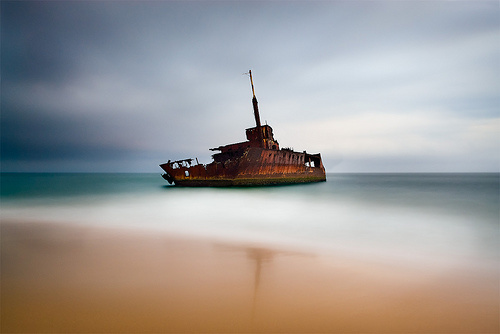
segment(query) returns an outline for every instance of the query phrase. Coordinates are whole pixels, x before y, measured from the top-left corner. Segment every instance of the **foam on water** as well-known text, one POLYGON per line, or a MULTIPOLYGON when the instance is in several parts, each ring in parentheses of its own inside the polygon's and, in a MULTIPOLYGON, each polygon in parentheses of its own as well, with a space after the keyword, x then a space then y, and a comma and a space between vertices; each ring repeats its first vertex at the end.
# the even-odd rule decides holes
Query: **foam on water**
POLYGON ((256 188, 190 189, 165 186, 157 175, 87 175, 38 175, 24 176, 2 175, 2 181, 7 181, 7 186, 2 186, 2 219, 58 222, 68 224, 81 224, 120 228, 143 229, 196 236, 206 236, 224 241, 269 244, 332 252, 341 252, 359 256, 396 261, 442 265, 459 265, 467 263, 499 264, 499 225, 498 174, 446 175, 330 175, 327 183, 291 186, 256 188), (75 189, 75 183, 83 189, 75 189))

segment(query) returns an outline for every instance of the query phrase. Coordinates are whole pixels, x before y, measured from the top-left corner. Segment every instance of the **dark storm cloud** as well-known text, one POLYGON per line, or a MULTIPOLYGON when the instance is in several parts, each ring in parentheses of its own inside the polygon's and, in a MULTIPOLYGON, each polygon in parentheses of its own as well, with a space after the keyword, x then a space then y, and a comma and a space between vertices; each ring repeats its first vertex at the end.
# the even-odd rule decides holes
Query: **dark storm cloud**
POLYGON ((172 31, 183 29, 182 21, 175 29, 171 24, 172 16, 166 8, 160 13, 155 10, 160 3, 145 3, 145 8, 138 3, 129 2, 41 1, 30 2, 26 1, 13 2, 3 1, 2 6, 2 43, 4 47, 2 51, 4 77, 8 80, 23 81, 59 82, 59 80, 70 80, 89 69, 85 66, 92 65, 106 67, 117 63, 121 65, 131 57, 143 67, 145 58, 140 58, 155 50, 145 48, 151 46, 144 42, 151 35, 163 31, 163 39, 156 40, 157 44, 165 43, 172 31))
MULTIPOLYGON (((248 78, 240 74, 252 67, 263 120, 269 120, 281 142, 305 149, 320 149, 327 160, 342 151, 345 161, 349 150, 353 149, 351 165, 363 161, 361 146, 371 147, 381 155, 376 166, 395 166, 394 159, 384 158, 387 141, 402 142, 396 126, 390 127, 382 144, 375 148, 362 133, 377 133, 376 123, 372 128, 364 128, 365 119, 383 111, 379 119, 390 121, 396 119, 415 137, 413 157, 427 161, 419 147, 427 147, 430 138, 449 152, 450 142, 465 144, 472 138, 477 142, 474 147, 491 140, 491 127, 485 127, 477 120, 494 121, 498 116, 499 91, 498 4, 494 1, 447 2, 435 1, 338 1, 242 2, 153 1, 149 2, 119 1, 57 1, 15 2, 3 1, 1 5, 2 45, 2 169, 16 169, 16 159, 24 159, 26 169, 53 168, 55 160, 63 170, 78 166, 78 161, 94 161, 87 169, 132 170, 142 163, 141 170, 151 170, 164 159, 186 158, 195 155, 210 156, 207 148, 244 139, 243 129, 253 125, 248 78), (427 119, 434 130, 447 119, 455 119, 454 137, 445 132, 431 135, 404 122, 427 119), (334 133, 337 123, 346 124, 343 138, 334 133)), ((391 147, 392 158, 409 151, 403 147, 391 147)), ((414 165, 405 157, 400 164, 414 165)), ((455 154, 465 156, 466 152, 456 150, 455 154)))
MULTIPOLYGON (((133 92, 134 81, 138 87, 148 86, 147 76, 154 74, 154 69, 148 69, 148 60, 137 56, 141 51, 141 44, 136 42, 147 36, 149 23, 142 16, 142 22, 135 22, 141 14, 137 4, 122 3, 118 6, 104 2, 2 2, 2 159, 4 163, 18 159, 31 160, 71 159, 77 157, 84 159, 114 158, 143 148, 134 146, 151 124, 138 122, 133 123, 139 129, 134 132, 131 122, 140 119, 138 115, 147 111, 139 105, 132 116, 125 110, 119 110, 125 97, 141 92, 133 92), (137 63, 127 60, 133 54, 137 63), (126 86, 121 90, 111 86, 126 86), (113 8, 118 12, 108 15, 113 8), (128 85, 123 85, 124 80, 129 81, 128 85), (96 88, 88 90, 88 85, 96 88), (108 84, 101 83, 117 80, 108 84), (101 89, 95 85, 103 85, 101 89)), ((162 18, 168 20, 168 11, 162 18)), ((150 3, 149 7, 155 7, 156 3, 150 3)))
POLYGON ((13 2, 3 1, 2 6, 2 43, 4 47, 2 51, 2 60, 5 65, 2 69, 3 75, 8 81, 51 81, 66 80, 77 70, 78 60, 78 54, 82 52, 86 45, 91 46, 98 41, 100 36, 99 32, 104 30, 100 20, 88 19, 88 8, 80 2, 28 2, 20 1, 13 2))
POLYGON ((112 158, 120 158, 129 154, 127 146, 120 148, 117 142, 111 146, 105 135, 108 130, 99 123, 89 118, 75 116, 70 113, 61 115, 55 115, 50 111, 38 109, 35 113, 31 110, 2 103, 2 110, 7 109, 10 113, 2 113, 1 117, 2 127, 2 161, 9 161, 40 161, 56 159, 73 159, 78 158, 91 161, 112 158))

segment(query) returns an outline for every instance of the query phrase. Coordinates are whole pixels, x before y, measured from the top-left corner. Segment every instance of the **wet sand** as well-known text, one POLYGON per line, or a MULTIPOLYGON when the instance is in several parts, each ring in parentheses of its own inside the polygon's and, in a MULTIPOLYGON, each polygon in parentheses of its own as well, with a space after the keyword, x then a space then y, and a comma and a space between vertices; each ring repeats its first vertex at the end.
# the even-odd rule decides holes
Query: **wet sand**
POLYGON ((247 333, 262 332, 287 333, 499 333, 499 278, 497 269, 469 270, 462 268, 438 270, 357 259, 345 254, 325 254, 253 245, 223 243, 208 239, 182 237, 152 232, 96 228, 37 222, 5 222, 1 223, 1 332, 44 333, 114 333, 216 332, 247 333))

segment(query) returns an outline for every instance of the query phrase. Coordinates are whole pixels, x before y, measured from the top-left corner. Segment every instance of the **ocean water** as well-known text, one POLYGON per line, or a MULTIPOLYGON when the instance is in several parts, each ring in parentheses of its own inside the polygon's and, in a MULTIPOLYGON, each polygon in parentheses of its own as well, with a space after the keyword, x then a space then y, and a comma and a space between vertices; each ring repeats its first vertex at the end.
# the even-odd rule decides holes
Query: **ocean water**
POLYGON ((372 260, 445 267, 466 265, 470 267, 479 266, 496 269, 500 262, 500 191, 500 174, 329 174, 327 182, 300 185, 242 188, 181 188, 170 186, 157 174, 30 174, 2 173, 1 178, 1 221, 14 221, 49 222, 164 232, 181 235, 209 237, 215 240, 299 248, 305 250, 340 254, 372 260))

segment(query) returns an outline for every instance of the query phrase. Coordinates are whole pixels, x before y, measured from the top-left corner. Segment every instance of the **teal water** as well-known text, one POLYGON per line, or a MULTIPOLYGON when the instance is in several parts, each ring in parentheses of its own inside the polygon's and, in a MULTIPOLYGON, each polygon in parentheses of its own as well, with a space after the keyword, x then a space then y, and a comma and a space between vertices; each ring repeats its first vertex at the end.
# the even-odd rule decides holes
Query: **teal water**
POLYGON ((300 185, 246 188, 179 188, 167 185, 159 174, 18 174, 2 173, 1 178, 1 217, 3 221, 52 221, 67 224, 75 224, 165 232, 193 236, 202 236, 227 241, 280 245, 334 253, 339 252, 376 259, 443 265, 455 265, 475 263, 493 267, 499 264, 500 226, 500 174, 328 174, 328 182, 300 185))

